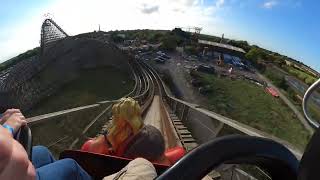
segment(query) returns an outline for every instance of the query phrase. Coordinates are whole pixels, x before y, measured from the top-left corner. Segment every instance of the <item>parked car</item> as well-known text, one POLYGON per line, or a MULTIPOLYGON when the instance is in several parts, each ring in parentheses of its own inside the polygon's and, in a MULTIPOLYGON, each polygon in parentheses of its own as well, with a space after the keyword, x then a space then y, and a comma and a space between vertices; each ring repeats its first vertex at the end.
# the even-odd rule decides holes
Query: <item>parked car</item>
POLYGON ((274 88, 270 87, 266 87, 265 89, 267 93, 268 93, 277 98, 279 97, 279 94, 274 88))
POLYGON ((164 55, 159 55, 162 57, 168 59, 172 58, 171 57, 166 55, 167 54, 162 54, 164 55))
POLYGON ((207 94, 213 91, 210 85, 206 85, 208 86, 203 86, 198 88, 198 89, 201 94, 207 94))
POLYGON ((153 59, 155 60, 155 62, 163 64, 165 63, 165 60, 161 59, 157 57, 158 58, 153 59))
POLYGON ((161 56, 156 57, 162 60, 166 61, 167 59, 161 56))
POLYGON ((157 51, 159 52, 156 52, 156 54, 162 56, 160 55, 164 55, 166 54, 161 51, 157 51))
POLYGON ((139 55, 135 55, 135 59, 139 59, 141 57, 139 55))
POLYGON ((200 65, 197 67, 197 71, 206 73, 213 74, 215 73, 215 68, 213 66, 205 65, 200 65))
POLYGON ((201 81, 196 79, 192 79, 191 82, 191 84, 195 87, 199 87, 205 84, 201 81))
POLYGON ((197 61, 198 59, 198 57, 194 55, 190 55, 188 58, 188 60, 193 61, 197 61))

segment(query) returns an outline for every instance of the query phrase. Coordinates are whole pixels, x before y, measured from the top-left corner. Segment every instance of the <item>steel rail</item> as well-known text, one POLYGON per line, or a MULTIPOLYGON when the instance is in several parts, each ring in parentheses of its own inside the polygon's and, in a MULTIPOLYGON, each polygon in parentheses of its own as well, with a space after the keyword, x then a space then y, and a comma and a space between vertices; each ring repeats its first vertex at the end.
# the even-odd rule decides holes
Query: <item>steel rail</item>
POLYGON ((320 124, 309 115, 309 111, 307 107, 308 107, 309 98, 311 97, 312 93, 316 91, 320 86, 320 79, 317 80, 317 81, 308 88, 303 98, 303 101, 302 106, 304 114, 309 124, 315 129, 319 128, 320 124))

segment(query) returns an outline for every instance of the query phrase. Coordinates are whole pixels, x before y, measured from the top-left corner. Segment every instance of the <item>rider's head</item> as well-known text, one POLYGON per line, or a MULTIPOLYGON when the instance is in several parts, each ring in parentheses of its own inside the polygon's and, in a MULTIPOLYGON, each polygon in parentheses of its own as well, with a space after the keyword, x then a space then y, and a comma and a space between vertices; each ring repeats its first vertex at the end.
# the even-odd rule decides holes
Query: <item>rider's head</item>
POLYGON ((138 133, 139 131, 143 126, 143 122, 141 116, 141 109, 138 103, 138 102, 131 98, 121 98, 118 103, 114 104, 112 110, 113 115, 112 120, 112 124, 109 130, 108 137, 109 141, 113 144, 112 145, 116 146, 121 143, 129 137, 138 133))

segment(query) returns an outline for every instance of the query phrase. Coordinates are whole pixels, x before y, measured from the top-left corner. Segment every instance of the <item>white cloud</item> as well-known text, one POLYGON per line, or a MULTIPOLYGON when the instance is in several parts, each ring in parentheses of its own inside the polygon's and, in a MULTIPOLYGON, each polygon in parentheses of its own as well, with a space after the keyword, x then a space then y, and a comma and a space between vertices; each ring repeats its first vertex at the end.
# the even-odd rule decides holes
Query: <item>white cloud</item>
POLYGON ((266 1, 263 5, 263 7, 267 9, 271 9, 277 5, 278 5, 278 2, 274 0, 270 0, 272 1, 266 1))
POLYGON ((143 4, 141 8, 141 12, 147 14, 151 14, 157 12, 158 12, 159 8, 159 6, 157 5, 149 5, 143 4))
POLYGON ((99 23, 103 31, 126 29, 172 29, 177 26, 185 27, 190 26, 198 26, 203 28, 205 32, 215 33, 224 30, 215 28, 221 19, 218 15, 218 10, 224 5, 224 0, 217 0, 213 3, 204 5, 203 0, 138 0, 134 1, 130 0, 92 0, 88 1, 84 0, 58 0, 53 3, 34 12, 33 16, 18 23, 16 25, 5 28, 1 27, 0 42, 0 62, 39 45, 40 37, 40 30, 41 24, 44 19, 44 14, 50 13, 55 22, 70 35, 74 35, 86 32, 91 32, 98 28, 99 23))
POLYGON ((226 0, 217 0, 215 5, 217 6, 215 7, 219 7, 218 8, 224 5, 225 1, 226 0))

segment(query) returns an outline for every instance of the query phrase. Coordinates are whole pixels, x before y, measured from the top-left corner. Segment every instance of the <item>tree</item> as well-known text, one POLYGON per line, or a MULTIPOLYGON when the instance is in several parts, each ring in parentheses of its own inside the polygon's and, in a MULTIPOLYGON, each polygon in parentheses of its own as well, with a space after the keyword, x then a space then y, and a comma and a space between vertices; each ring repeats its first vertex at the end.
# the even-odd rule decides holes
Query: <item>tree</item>
POLYGON ((197 51, 198 52, 196 47, 192 46, 185 46, 184 51, 189 54, 196 55, 197 55, 197 51))
POLYGON ((240 41, 234 40, 232 40, 228 43, 234 46, 239 47, 246 51, 246 52, 250 51, 251 47, 248 43, 247 41, 239 40, 240 41))
POLYGON ((251 49, 250 50, 246 55, 245 54, 246 59, 250 60, 252 62, 253 66, 255 66, 260 72, 264 72, 266 69, 266 67, 264 63, 260 61, 262 59, 266 57, 266 53, 261 50, 260 48, 255 47, 251 49))
POLYGON ((289 86, 288 85, 284 77, 282 77, 279 83, 279 87, 285 90, 287 90, 289 86))
POLYGON ((162 37, 163 37, 163 34, 161 33, 156 33, 152 35, 151 36, 149 40, 154 43, 157 42, 159 42, 162 37))
POLYGON ((125 41, 124 40, 124 38, 119 35, 117 31, 113 32, 111 35, 111 39, 115 42, 117 43, 125 41))
POLYGON ((190 39, 190 33, 188 33, 184 31, 180 28, 176 28, 172 30, 172 34, 176 35, 177 36, 182 39, 190 39))
POLYGON ((249 52, 247 52, 245 56, 246 58, 247 59, 251 61, 253 62, 251 63, 257 64, 259 59, 261 59, 262 55, 262 53, 260 49, 256 48, 251 48, 249 52))
POLYGON ((175 50, 175 49, 177 46, 177 38, 176 40, 175 36, 171 35, 169 35, 165 36, 162 40, 162 43, 160 48, 166 50, 170 51, 175 50))

